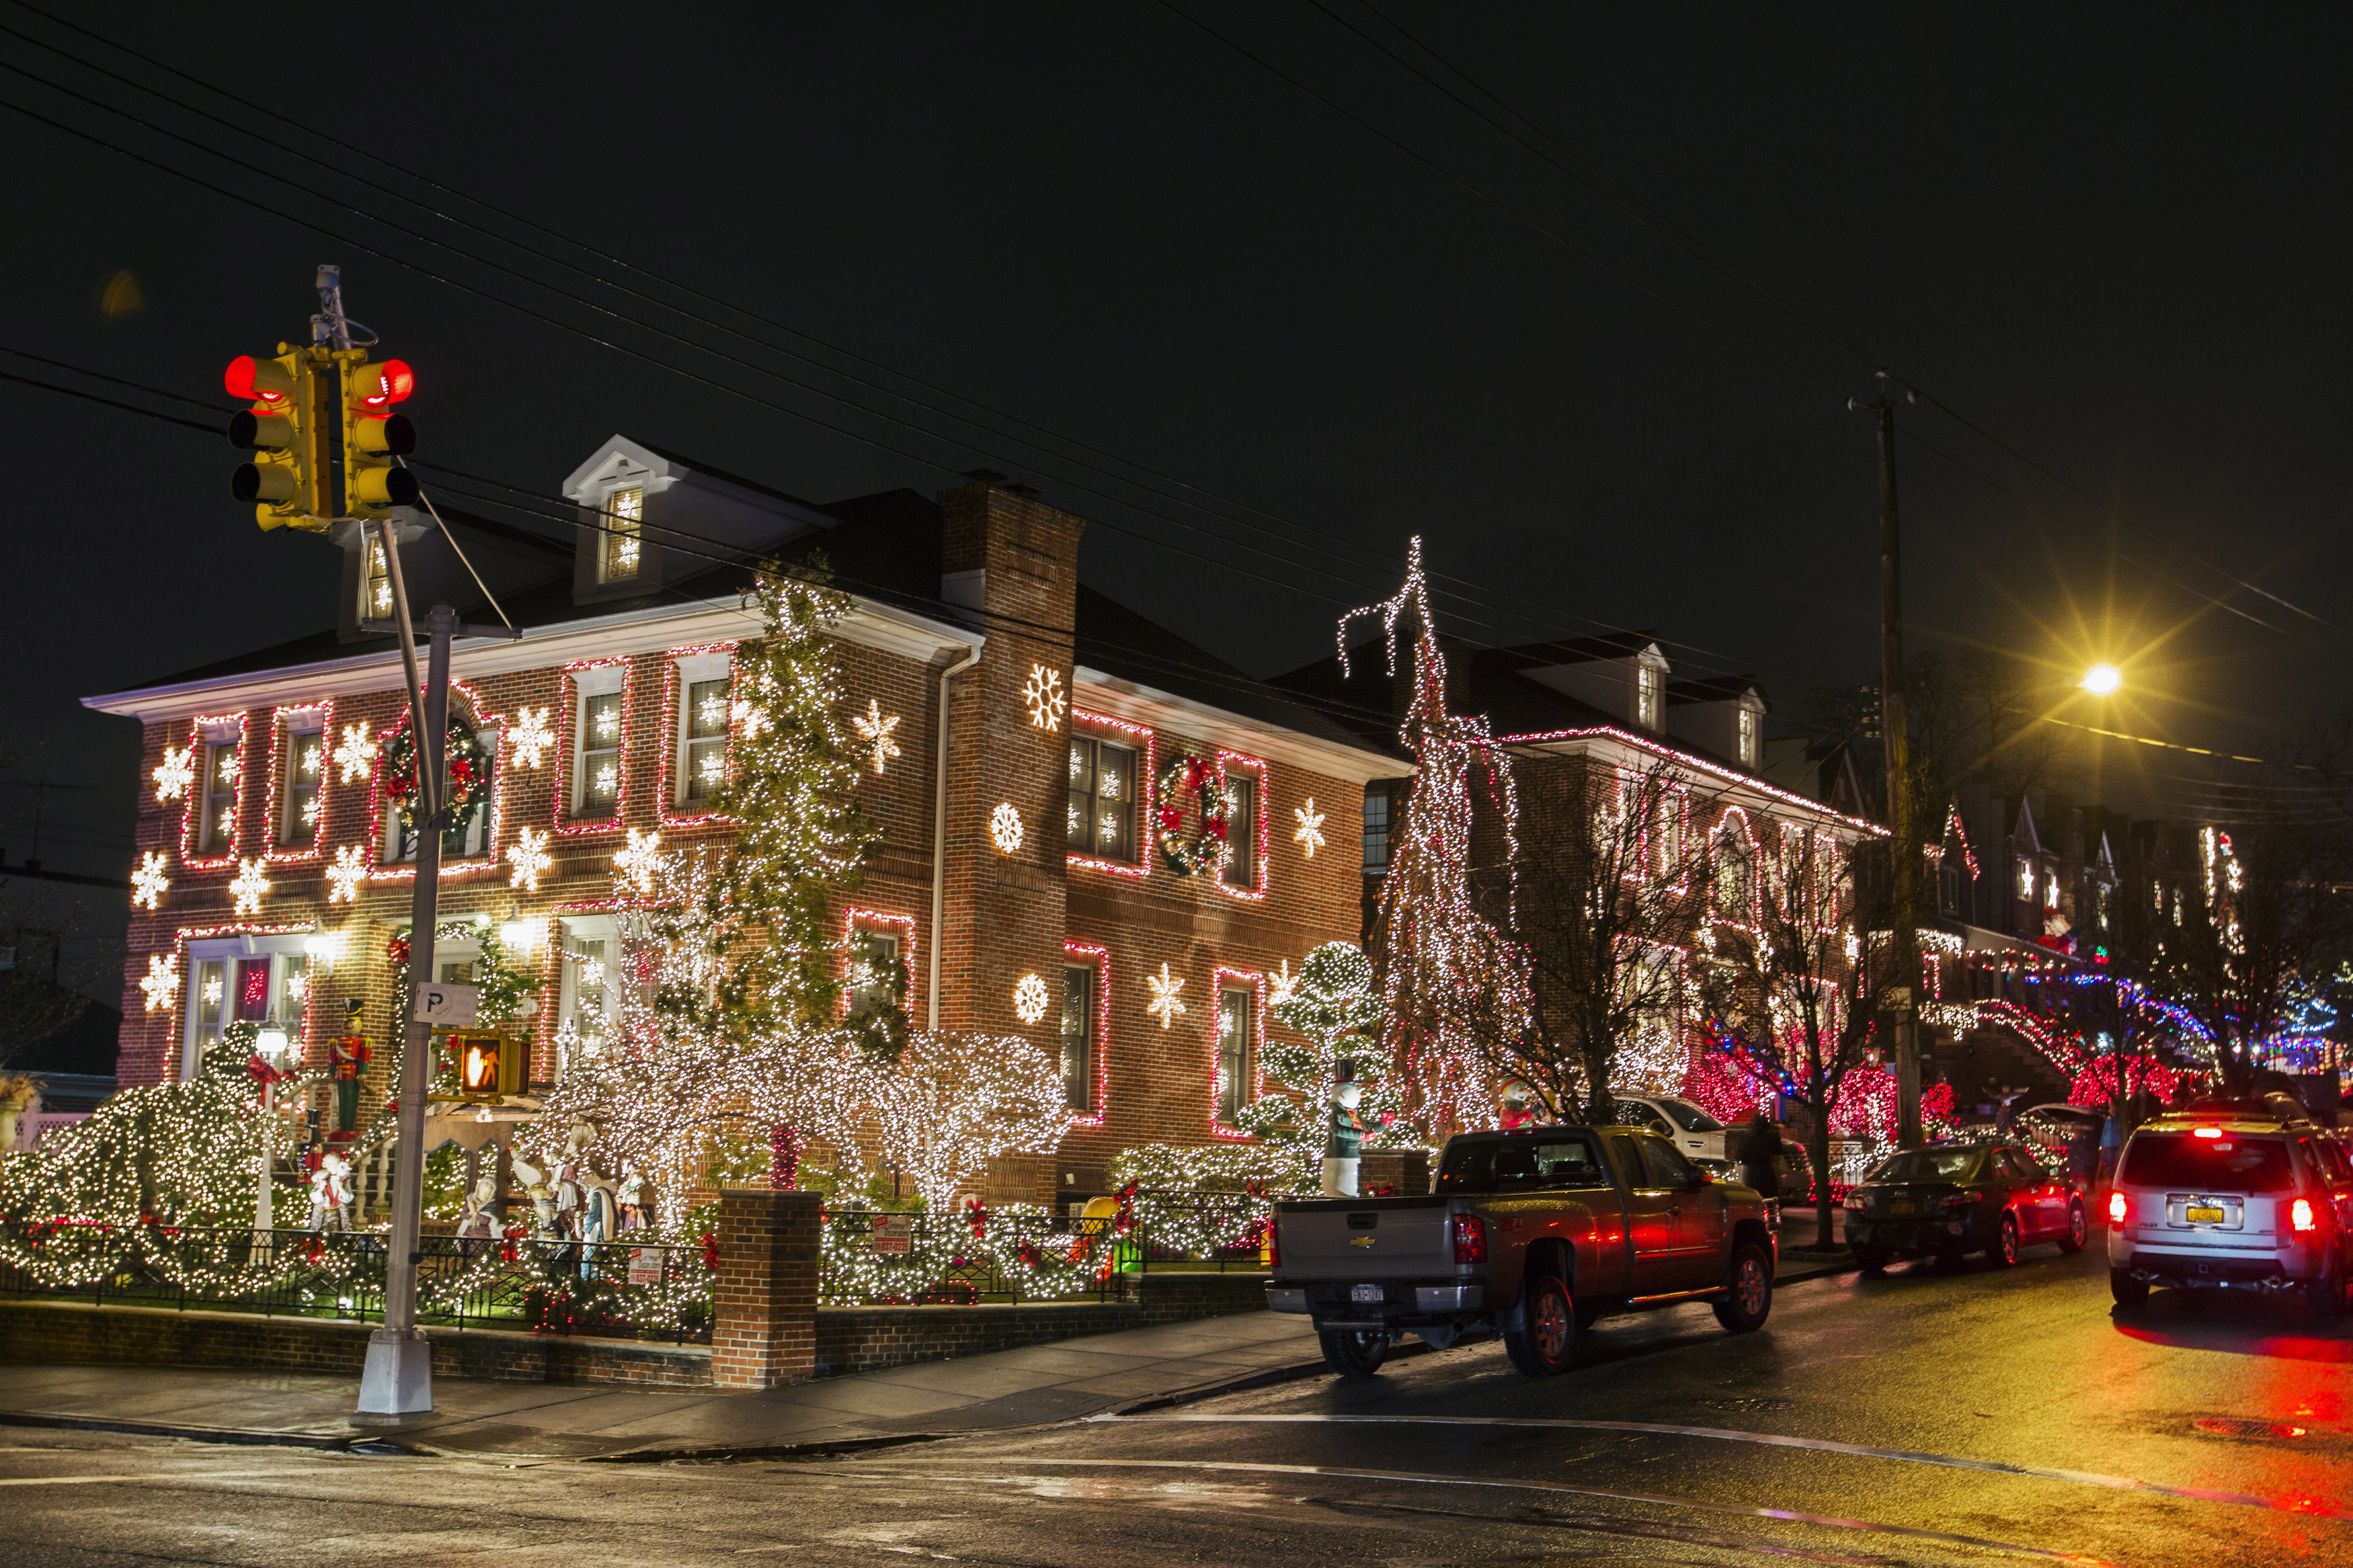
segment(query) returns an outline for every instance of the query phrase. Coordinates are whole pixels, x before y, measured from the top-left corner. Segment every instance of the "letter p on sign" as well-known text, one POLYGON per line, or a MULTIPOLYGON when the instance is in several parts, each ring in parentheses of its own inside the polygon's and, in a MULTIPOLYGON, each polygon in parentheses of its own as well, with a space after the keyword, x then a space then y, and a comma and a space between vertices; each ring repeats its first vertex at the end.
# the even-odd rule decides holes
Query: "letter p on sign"
POLYGON ((450 1028, 472 1027, 477 1021, 480 989, 477 985, 451 983, 417 983, 415 1018, 437 1027, 450 1028))

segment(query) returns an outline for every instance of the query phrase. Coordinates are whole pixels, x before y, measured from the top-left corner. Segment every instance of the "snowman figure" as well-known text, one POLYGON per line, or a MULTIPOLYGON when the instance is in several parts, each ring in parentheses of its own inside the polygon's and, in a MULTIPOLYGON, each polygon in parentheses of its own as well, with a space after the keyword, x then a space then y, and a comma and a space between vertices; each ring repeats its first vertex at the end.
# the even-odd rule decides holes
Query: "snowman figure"
POLYGON ((1322 1194, 1327 1197, 1358 1197, 1358 1173, 1365 1123, 1356 1111, 1362 1096, 1362 1086, 1356 1079, 1354 1061, 1345 1058, 1336 1062, 1336 1082, 1329 1106, 1329 1133, 1322 1168, 1322 1194))

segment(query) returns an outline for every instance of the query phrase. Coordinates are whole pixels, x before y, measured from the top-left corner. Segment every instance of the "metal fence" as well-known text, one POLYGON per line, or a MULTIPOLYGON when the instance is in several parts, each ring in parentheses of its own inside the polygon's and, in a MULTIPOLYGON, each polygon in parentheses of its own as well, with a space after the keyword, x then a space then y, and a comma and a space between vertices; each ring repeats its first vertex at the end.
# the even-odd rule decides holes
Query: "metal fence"
MULTIPOLYGON (((0 1227, 0 1295, 350 1321, 382 1321, 386 1237, 377 1233, 11 1223, 0 1227)), ((711 1282, 716 1260, 705 1247, 426 1237, 420 1239, 418 1320, 435 1325, 702 1342, 711 1339, 711 1282)))

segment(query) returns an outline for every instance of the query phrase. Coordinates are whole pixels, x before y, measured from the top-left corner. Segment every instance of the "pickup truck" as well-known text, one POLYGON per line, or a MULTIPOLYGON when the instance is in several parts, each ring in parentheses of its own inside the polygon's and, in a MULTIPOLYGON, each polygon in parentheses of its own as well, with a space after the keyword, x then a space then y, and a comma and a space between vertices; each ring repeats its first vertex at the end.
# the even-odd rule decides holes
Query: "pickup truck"
POLYGON ((1275 1206, 1273 1269, 1266 1289, 1273 1310, 1312 1314, 1326 1361, 1344 1376, 1375 1374, 1391 1345, 1411 1332, 1439 1350, 1472 1338, 1501 1337, 1514 1366, 1530 1378, 1567 1370, 1578 1333, 1606 1313, 1705 1300, 1729 1332, 1760 1329, 1769 1314, 1778 1249, 1764 1198, 1746 1186, 1718 1181, 1686 1159, 1669 1140, 1641 1128, 1549 1126, 1458 1135, 1446 1143, 1430 1195, 1283 1201, 1275 1206))

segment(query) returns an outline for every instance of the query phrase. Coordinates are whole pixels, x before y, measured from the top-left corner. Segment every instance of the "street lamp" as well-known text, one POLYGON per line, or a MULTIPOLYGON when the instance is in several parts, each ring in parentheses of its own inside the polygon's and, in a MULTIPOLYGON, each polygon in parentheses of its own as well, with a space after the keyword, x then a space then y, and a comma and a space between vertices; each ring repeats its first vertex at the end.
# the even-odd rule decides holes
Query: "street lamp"
POLYGON ((2101 663, 2093 667, 2079 683, 2082 689, 2095 696, 2104 697, 2111 695, 2120 689, 2122 679, 2120 671, 2112 664, 2101 663))

